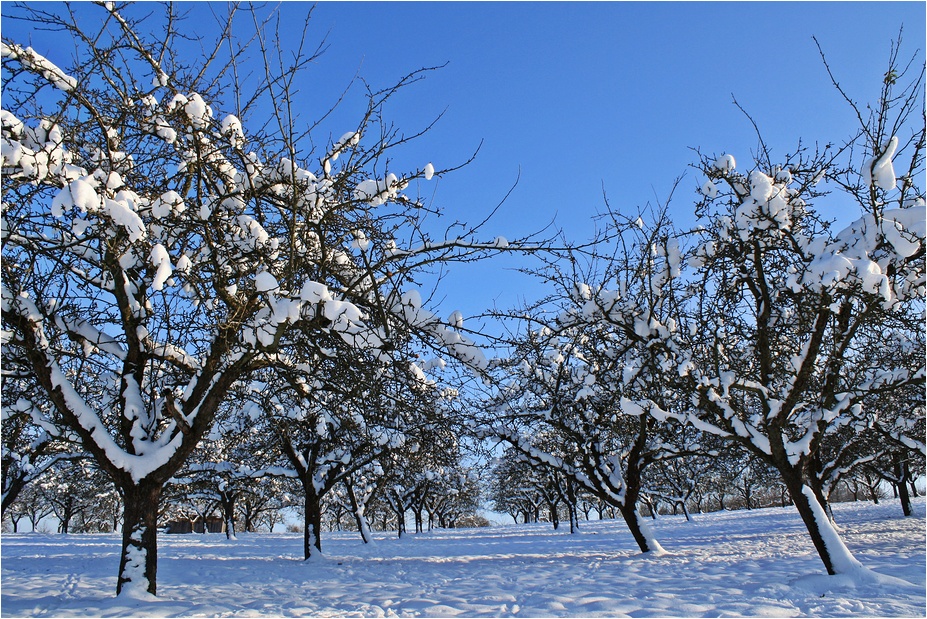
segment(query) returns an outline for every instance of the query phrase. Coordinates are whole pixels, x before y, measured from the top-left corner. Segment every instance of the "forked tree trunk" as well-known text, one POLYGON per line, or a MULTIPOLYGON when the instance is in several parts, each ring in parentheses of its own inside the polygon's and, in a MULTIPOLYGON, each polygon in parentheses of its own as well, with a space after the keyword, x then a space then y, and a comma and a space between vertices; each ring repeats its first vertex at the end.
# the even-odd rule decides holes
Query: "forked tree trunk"
POLYGON ((401 538, 403 534, 406 530, 405 521, 405 510, 397 506, 393 508, 396 516, 397 524, 397 537, 401 538))
POLYGON ((139 484, 121 487, 124 507, 122 547, 117 585, 117 595, 130 592, 135 593, 145 592, 156 596, 157 554, 157 528, 158 506, 162 488, 160 483, 142 480, 139 484))
POLYGON ((413 515, 414 519, 415 533, 423 533, 423 526, 422 507, 417 508, 413 508, 413 515))
POLYGON ((67 496, 64 500, 61 510, 62 514, 60 518, 59 529, 59 533, 64 534, 69 534, 70 523, 74 516, 76 511, 74 505, 73 497, 67 496))
POLYGON ((366 505, 361 503, 356 496, 356 492, 352 484, 348 483, 346 487, 351 506, 351 511, 362 539, 365 544, 370 543, 372 539, 370 529, 365 515, 366 505))
POLYGON ((252 513, 251 509, 246 506, 246 508, 244 511, 244 531, 250 533, 255 531, 254 522, 252 513))
POLYGON ((579 529, 579 520, 576 493, 573 483, 568 481, 562 497, 567 507, 570 524, 570 534, 576 534, 579 529))

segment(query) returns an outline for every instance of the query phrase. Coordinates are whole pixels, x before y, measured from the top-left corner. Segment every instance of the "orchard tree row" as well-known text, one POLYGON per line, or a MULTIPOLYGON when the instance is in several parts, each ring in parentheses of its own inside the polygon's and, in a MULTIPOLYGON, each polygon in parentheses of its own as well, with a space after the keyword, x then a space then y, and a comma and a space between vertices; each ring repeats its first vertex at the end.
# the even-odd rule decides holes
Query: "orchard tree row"
MULTIPOLYGON (((304 531, 306 526, 312 543, 306 550, 306 558, 321 550, 322 531, 357 530, 365 543, 371 541, 371 531, 393 531, 402 537, 409 522, 418 533, 435 527, 483 526, 489 522, 477 515, 481 500, 476 472, 452 461, 454 454, 443 456, 444 466, 425 448, 406 458, 394 453, 382 458, 387 470, 379 462, 346 472, 340 482, 308 505, 301 483, 293 471, 282 466, 257 470, 205 449, 198 449, 192 462, 166 484, 159 506, 158 520, 161 533, 218 532, 233 540, 238 532, 267 532, 284 529, 304 531), (305 524, 294 524, 295 515, 303 515, 305 524)), ((123 505, 110 480, 87 458, 62 459, 24 487, 3 514, 7 531, 46 531, 54 525, 59 533, 106 533, 120 530, 123 505)), ((76 445, 59 444, 56 448, 75 450, 76 445)), ((278 460, 285 459, 277 448, 278 460)))
MULTIPOLYGON (((655 520, 662 515, 678 515, 690 520, 692 515, 718 511, 791 506, 791 498, 777 471, 755 456, 743 450, 708 450, 702 455, 668 459, 652 463, 644 480, 638 507, 644 517, 655 520)), ((563 522, 572 524, 571 533, 579 532, 579 521, 620 517, 616 507, 553 468, 534 466, 516 450, 509 448, 498 461, 487 484, 486 497, 493 511, 510 516, 515 523, 548 522, 557 530, 563 522)), ((871 501, 877 504, 888 497, 898 498, 907 514, 911 513, 910 498, 923 495, 924 458, 918 453, 912 453, 908 459, 900 461, 895 453, 890 456, 867 461, 841 475, 840 480, 828 488, 827 502, 871 501), (898 475, 899 467, 906 475, 898 475)))
POLYGON ((863 572, 828 519, 828 497, 840 481, 888 459, 902 489, 923 458, 925 245, 923 67, 902 63, 894 46, 879 101, 868 109, 851 102, 861 125, 843 145, 800 148, 775 160, 763 145, 746 166, 729 155, 699 156, 698 226, 675 229, 664 206, 626 217, 608 204, 599 237, 581 245, 535 237, 509 240, 458 221, 440 228, 440 208, 420 196, 434 177, 453 172, 424 161, 399 164, 410 136, 389 123, 388 112, 428 70, 413 72, 386 89, 363 83, 365 104, 356 119, 331 136, 299 116, 301 92, 314 87, 305 35, 286 51, 272 20, 246 8, 244 38, 233 6, 217 36, 190 44, 172 4, 159 9, 103 2, 73 8, 20 5, 15 16, 74 42, 69 65, 13 40, 2 41, 4 100, 0 120, 2 145, 3 511, 48 471, 76 465, 71 481, 115 488, 123 539, 116 593, 156 594, 158 528, 168 516, 203 519, 217 502, 230 531, 249 501, 294 499, 304 516, 306 558, 320 550, 323 519, 341 505, 367 540, 372 514, 402 530, 407 519, 452 524, 473 511, 475 478, 462 449, 477 438, 496 455, 511 454, 570 495, 585 491, 621 514, 643 553, 662 550, 642 517, 641 501, 656 499, 667 470, 708 467, 724 452, 742 451, 776 475, 800 515, 829 573, 863 572), (550 294, 530 306, 492 313, 498 333, 467 327, 460 311, 441 318, 422 283, 451 264, 485 259, 502 252, 525 253, 550 294), (850 225, 832 227, 815 206, 826 198, 853 212, 850 225))

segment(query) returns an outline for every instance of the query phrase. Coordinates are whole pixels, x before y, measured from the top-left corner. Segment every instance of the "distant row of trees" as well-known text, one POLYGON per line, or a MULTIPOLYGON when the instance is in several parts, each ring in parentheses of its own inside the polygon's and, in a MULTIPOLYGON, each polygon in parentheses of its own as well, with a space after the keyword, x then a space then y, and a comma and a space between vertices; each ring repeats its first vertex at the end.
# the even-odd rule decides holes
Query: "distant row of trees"
MULTIPOLYGON (((369 485, 358 487, 353 480, 339 485, 323 498, 316 536, 321 548, 321 531, 357 530, 365 541, 370 541, 370 531, 390 531, 404 533, 406 522, 410 522, 416 531, 488 524, 477 512, 480 507, 480 491, 472 470, 445 470, 422 472, 406 493, 401 492, 399 483, 414 478, 407 472, 361 476, 369 485), (404 504, 396 501, 396 494, 406 495, 404 504)), ((300 484, 294 477, 265 474, 260 476, 236 474, 211 467, 174 479, 166 486, 159 509, 159 525, 163 531, 173 524, 177 529, 204 532, 204 522, 217 523, 227 537, 232 539, 237 533, 269 532, 283 527, 304 532, 304 524, 293 524, 294 515, 304 514, 305 504, 300 484)), ((64 461, 24 488, 3 515, 4 530, 13 532, 47 530, 50 525, 59 533, 105 533, 121 530, 122 500, 107 478, 88 459, 64 461)))
MULTIPOLYGON (((50 484, 73 484, 61 496, 94 500, 123 532, 116 592, 157 593, 157 530, 168 519, 202 519, 219 510, 230 536, 292 503, 302 512, 306 559, 321 551, 325 518, 351 521, 366 541, 372 526, 449 526, 472 520, 480 497, 467 448, 478 446, 528 468, 510 480, 536 485, 578 527, 581 496, 591 496, 624 519, 642 552, 661 551, 641 507, 649 502, 689 506, 728 459, 770 473, 799 512, 829 574, 858 569, 827 517, 829 496, 870 469, 906 492, 924 457, 924 309, 925 287, 923 68, 901 64, 895 46, 878 104, 868 110, 851 103, 862 124, 850 142, 773 158, 761 140, 756 160, 741 168, 730 155, 699 157, 698 227, 678 231, 663 206, 626 218, 608 204, 600 235, 586 244, 482 236, 483 222, 433 228, 441 209, 419 197, 433 178, 452 172, 424 162, 402 169, 396 163, 410 137, 385 120, 386 106, 427 70, 414 72, 387 89, 366 88, 366 107, 338 139, 299 119, 300 93, 314 84, 303 72, 317 57, 298 42, 291 56, 253 6, 250 37, 238 39, 233 6, 214 40, 197 42, 198 66, 189 66, 175 4, 159 13, 109 2, 73 8, 20 5, 15 17, 73 40, 75 57, 67 70, 21 42, 3 40, 4 106, 2 113, 3 514, 14 512, 50 484), (490 314, 507 334, 494 335, 455 312, 439 317, 420 283, 450 264, 485 259, 502 252, 532 254, 549 296, 525 307, 490 314), (860 211, 854 223, 837 231, 815 209, 829 192, 860 211)), ((81 501, 56 507, 63 530, 101 519, 81 501)))
MULTIPOLYGON (((775 470, 747 452, 732 452, 710 457, 694 457, 657 463, 649 473, 640 498, 640 511, 643 516, 655 519, 660 515, 684 515, 688 521, 692 515, 725 510, 747 510, 791 505, 791 497, 775 470)), ((571 523, 577 533, 579 521, 620 517, 616 508, 557 472, 534 467, 514 450, 508 448, 492 470, 486 496, 492 511, 511 516, 513 523, 550 522, 556 530, 563 523, 571 523)), ((922 496, 923 490, 924 460, 915 455, 907 462, 909 475, 902 490, 891 458, 885 458, 863 465, 843 476, 830 490, 827 502, 871 501, 877 504, 883 499, 922 496)))
MULTIPOLYGON (((549 522, 556 529, 569 522, 577 533, 580 521, 619 517, 617 509, 556 472, 534 467, 509 448, 483 480, 475 471, 461 468, 421 473, 421 483, 409 493, 405 512, 397 515, 394 478, 384 474, 357 477, 333 489, 322 501, 318 537, 321 531, 356 531, 367 541, 372 530, 403 533, 409 520, 417 532, 439 528, 483 526, 489 522, 479 514, 484 503, 493 511, 511 516, 514 523, 549 522), (359 488, 356 479, 375 482, 359 488)), ((190 530, 200 530, 207 519, 220 519, 225 536, 230 538, 241 532, 268 532, 284 526, 304 532, 305 524, 293 525, 292 515, 305 513, 299 482, 291 476, 241 474, 228 467, 199 467, 185 477, 172 480, 165 491, 158 516, 162 528, 173 522, 188 522, 190 530)), ((720 452, 717 456, 680 459, 655 464, 641 495, 641 514, 650 518, 669 514, 686 516, 722 510, 753 509, 791 505, 791 498, 775 470, 747 452, 720 452)), ((61 533, 101 533, 118 531, 122 521, 119 495, 100 471, 87 459, 62 461, 24 489, 3 516, 7 531, 35 530, 45 518, 61 533)), ((901 489, 894 457, 871 460, 842 476, 830 489, 828 502, 869 501, 877 503, 884 498, 917 497, 925 491, 916 482, 924 477, 924 459, 914 456, 905 462, 907 488, 901 489)))

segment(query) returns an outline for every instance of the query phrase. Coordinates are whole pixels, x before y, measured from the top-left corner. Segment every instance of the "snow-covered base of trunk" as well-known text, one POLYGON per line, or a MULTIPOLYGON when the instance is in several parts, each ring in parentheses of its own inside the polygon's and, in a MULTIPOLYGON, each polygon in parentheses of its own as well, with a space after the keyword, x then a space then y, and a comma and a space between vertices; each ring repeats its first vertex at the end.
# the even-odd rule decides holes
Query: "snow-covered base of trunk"
POLYGON ((667 554, 665 550, 656 539, 650 522, 641 516, 639 510, 634 506, 629 508, 620 507, 620 511, 641 552, 646 553, 652 556, 661 556, 667 554))
POLYGON ((321 557, 322 553, 321 539, 322 527, 322 520, 321 505, 319 500, 307 497, 304 512, 304 534, 303 538, 304 552, 304 559, 308 561, 316 557, 321 557))
POLYGON ((825 545, 830 561, 830 566, 835 574, 850 574, 865 569, 861 563, 853 556, 842 540, 828 515, 816 498, 812 489, 807 486, 803 486, 802 491, 813 514, 817 529, 825 545))
POLYGON ((233 518, 225 517, 226 536, 228 540, 237 540, 235 528, 235 522, 233 518))
POLYGON ((373 543, 374 541, 373 535, 368 522, 362 510, 355 513, 355 518, 358 528, 358 530, 364 543, 373 543))
POLYGON ((158 505, 161 489, 160 485, 147 484, 123 488, 124 513, 122 545, 116 593, 138 599, 153 598, 157 591, 157 527, 158 505))
POLYGON ((836 583, 848 586, 867 584, 898 586, 914 586, 906 581, 877 573, 866 567, 855 558, 842 540, 827 513, 816 499, 812 489, 805 485, 802 490, 814 515, 818 529, 826 547, 834 574, 826 576, 814 576, 800 579, 793 584, 801 586, 810 587, 815 590, 824 586, 832 586, 836 583))

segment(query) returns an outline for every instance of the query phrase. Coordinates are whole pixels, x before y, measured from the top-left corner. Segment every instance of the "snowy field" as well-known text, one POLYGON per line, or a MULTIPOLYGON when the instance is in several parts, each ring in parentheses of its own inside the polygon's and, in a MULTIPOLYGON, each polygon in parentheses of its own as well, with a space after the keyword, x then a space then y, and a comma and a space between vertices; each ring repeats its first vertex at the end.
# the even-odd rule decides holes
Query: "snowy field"
POLYGON ((353 533, 330 534, 324 539, 325 557, 307 564, 301 560, 301 536, 296 534, 244 535, 231 543, 219 534, 160 536, 159 595, 157 602, 113 598, 119 541, 114 535, 2 534, 1 613, 3 617, 38 616, 418 616, 441 617, 466 616, 632 616, 860 616, 925 617, 925 499, 915 501, 915 517, 904 519, 897 503, 835 505, 836 516, 847 545, 868 568, 912 583, 866 584, 822 576, 822 567, 793 508, 696 515, 689 524, 681 517, 663 517, 655 522, 656 532, 668 555, 645 558, 639 554, 623 524, 617 521, 584 522, 581 535, 553 531, 549 525, 525 525, 433 532, 396 539, 385 536, 365 547, 353 533))

